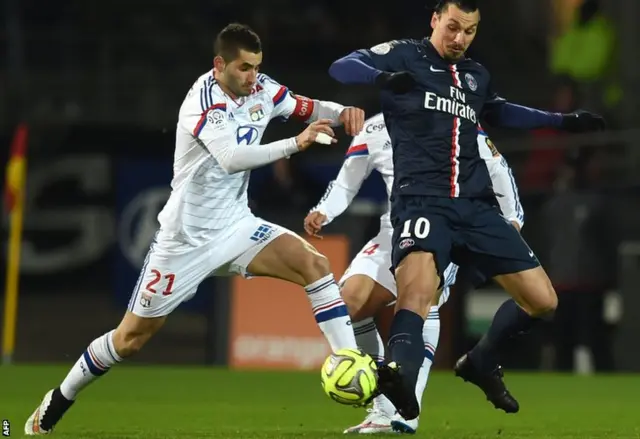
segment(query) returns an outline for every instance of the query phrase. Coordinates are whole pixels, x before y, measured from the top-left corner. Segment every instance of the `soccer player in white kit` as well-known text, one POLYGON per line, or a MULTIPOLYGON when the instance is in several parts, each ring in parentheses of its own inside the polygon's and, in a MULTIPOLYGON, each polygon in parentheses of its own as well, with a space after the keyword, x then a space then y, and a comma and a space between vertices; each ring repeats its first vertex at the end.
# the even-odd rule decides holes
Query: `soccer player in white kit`
MULTIPOLYGON (((353 260, 340 281, 342 295, 352 319, 358 345, 376 361, 382 363, 385 355, 384 345, 373 319, 383 308, 393 303, 397 296, 396 284, 391 269, 391 246, 393 230, 388 209, 380 218, 380 233, 368 242, 353 260)), ((364 180, 375 170, 381 173, 389 196, 393 182, 393 167, 391 142, 382 114, 378 114, 365 122, 364 130, 356 136, 347 152, 344 163, 335 181, 331 182, 323 198, 305 219, 305 230, 311 235, 316 235, 322 228, 344 212, 358 192, 364 180)), ((519 229, 523 226, 524 215, 511 169, 483 130, 479 126, 478 139, 479 151, 488 168, 503 216, 519 229)), ((416 389, 417 400, 421 403, 439 338, 440 326, 438 308, 448 300, 450 288, 455 281, 458 267, 452 263, 445 271, 443 287, 437 305, 431 308, 423 329, 425 348, 425 358, 419 374, 416 389)), ((346 430, 345 433, 369 434, 395 431, 414 434, 418 427, 418 418, 408 421, 404 420, 385 395, 375 397, 373 406, 362 423, 346 430)))
POLYGON ((330 144, 336 142, 331 126, 343 124, 348 135, 356 135, 363 127, 365 114, 362 110, 298 96, 266 75, 257 73, 263 58, 259 36, 246 26, 232 23, 218 34, 215 46, 214 69, 198 78, 188 93, 180 109, 176 135, 176 145, 171 195, 159 216, 160 228, 149 251, 126 313, 118 327, 94 340, 72 368, 60 386, 48 392, 24 426, 26 435, 48 434, 75 400, 78 392, 119 362, 137 352, 160 328, 170 313, 181 303, 192 298, 202 280, 211 275, 267 276, 290 281, 305 287, 317 322, 333 350, 357 347, 349 315, 330 269, 329 262, 304 240, 289 230, 254 216, 248 206, 247 191, 249 170, 291 155, 305 149, 315 142, 330 144), (294 118, 311 123, 300 135, 268 144, 259 144, 265 129, 272 118, 294 118))

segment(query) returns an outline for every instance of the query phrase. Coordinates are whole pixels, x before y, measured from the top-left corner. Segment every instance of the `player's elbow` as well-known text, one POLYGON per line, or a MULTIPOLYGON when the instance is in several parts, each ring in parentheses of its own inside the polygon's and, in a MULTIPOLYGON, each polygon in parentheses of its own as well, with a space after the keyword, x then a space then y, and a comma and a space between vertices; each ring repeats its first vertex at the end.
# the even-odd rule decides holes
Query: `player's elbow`
POLYGON ((227 174, 231 175, 245 170, 240 165, 237 160, 233 160, 233 156, 226 154, 219 154, 215 157, 219 165, 227 174))
POLYGON ((346 56, 345 58, 341 58, 333 62, 329 68, 328 72, 330 77, 334 79, 339 82, 344 82, 344 77, 342 73, 344 68, 344 63, 346 56))
POLYGON ((363 56, 357 52, 353 52, 333 62, 330 67, 328 72, 331 77, 341 83, 348 83, 353 82, 353 72, 354 68, 357 68, 356 64, 364 64, 363 56))
POLYGON ((235 174, 241 172, 245 170, 238 165, 233 163, 234 162, 227 162, 225 163, 219 163, 220 165, 226 173, 230 175, 235 174))

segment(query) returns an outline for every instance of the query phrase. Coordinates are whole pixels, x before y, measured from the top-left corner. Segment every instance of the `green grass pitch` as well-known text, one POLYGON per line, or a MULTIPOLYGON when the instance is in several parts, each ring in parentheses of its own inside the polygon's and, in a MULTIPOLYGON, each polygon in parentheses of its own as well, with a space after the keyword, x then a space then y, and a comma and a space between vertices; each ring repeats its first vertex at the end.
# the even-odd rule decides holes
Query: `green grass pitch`
MULTIPOLYGON (((343 429, 362 420, 364 411, 336 404, 323 394, 319 382, 319 373, 241 372, 215 369, 119 366, 86 390, 58 426, 52 437, 61 439, 196 438, 228 438, 249 439, 296 438, 323 439, 343 437, 343 429)), ((513 392, 521 402, 521 413, 514 415, 506 415, 493 409, 478 389, 455 378, 449 373, 434 373, 425 397, 425 407, 417 437, 442 438, 531 438, 542 439, 565 438, 640 438, 640 376, 577 377, 540 374, 508 374, 507 379, 513 392)), ((58 383, 66 374, 66 366, 0 366, 0 418, 10 421, 11 437, 23 437, 23 423, 46 391, 58 383)))

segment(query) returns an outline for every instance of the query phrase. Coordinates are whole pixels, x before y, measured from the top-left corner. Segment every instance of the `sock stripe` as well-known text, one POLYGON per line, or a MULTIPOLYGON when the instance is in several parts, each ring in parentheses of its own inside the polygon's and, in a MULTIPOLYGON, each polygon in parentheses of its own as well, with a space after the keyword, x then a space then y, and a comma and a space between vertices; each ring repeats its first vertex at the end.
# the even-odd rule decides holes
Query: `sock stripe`
POLYGON ((100 376, 105 374, 108 370, 108 369, 104 370, 98 367, 92 359, 88 349, 84 351, 83 357, 89 369, 89 371, 92 375, 96 376, 100 376))
POLYGON ((92 345, 89 345, 88 349, 87 350, 92 360, 97 367, 103 370, 106 370, 110 367, 106 365, 101 362, 93 349, 92 345))
POLYGON ((347 317, 349 316, 347 308, 342 301, 339 302, 343 303, 332 308, 328 309, 315 313, 315 318, 317 323, 320 323, 342 317, 347 317))
POLYGON ((318 292, 326 288, 332 284, 335 284, 335 281, 333 277, 330 278, 319 285, 311 287, 309 286, 305 287, 307 294, 313 294, 318 292))
MULTIPOLYGON (((105 343, 106 351, 113 360, 115 363, 119 363, 121 361, 117 355, 115 353, 110 345, 109 341, 105 338, 104 343, 105 343)), ((112 334, 110 334, 109 337, 112 337, 112 334)))
POLYGON ((435 355, 435 351, 431 351, 431 350, 425 348, 425 358, 433 362, 434 360, 435 355))
POLYGON ((314 314, 318 314, 318 313, 326 311, 334 307, 340 306, 345 304, 341 298, 337 298, 339 299, 330 300, 332 301, 319 305, 318 305, 312 308, 314 314))
POLYGON ((357 335, 362 335, 376 330, 376 326, 374 322, 371 322, 363 326, 358 327, 354 327, 354 334, 357 335))

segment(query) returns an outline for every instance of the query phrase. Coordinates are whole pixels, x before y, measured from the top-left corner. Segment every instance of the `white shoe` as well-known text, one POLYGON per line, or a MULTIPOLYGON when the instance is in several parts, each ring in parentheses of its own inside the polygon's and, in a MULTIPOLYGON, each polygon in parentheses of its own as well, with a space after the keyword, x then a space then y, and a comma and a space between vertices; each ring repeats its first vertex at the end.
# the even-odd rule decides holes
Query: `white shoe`
POLYGON ((25 425, 25 435, 43 435, 50 434, 53 430, 46 430, 42 428, 40 423, 42 416, 46 411, 50 404, 53 391, 52 389, 46 393, 41 403, 36 409, 33 413, 28 419, 25 425))
POLYGON ((393 431, 391 425, 391 418, 380 410, 376 409, 367 409, 368 414, 362 423, 344 430, 344 434, 366 434, 385 433, 389 433, 393 431))
POLYGON ((418 428, 419 422, 419 418, 407 421, 403 417, 396 413, 396 414, 392 416, 390 424, 393 432, 399 433, 410 434, 415 434, 418 428))
POLYGON ((73 401, 66 400, 58 390, 54 401, 54 389, 47 392, 40 404, 26 422, 24 431, 26 435, 44 435, 52 433, 53 429, 55 425, 66 411, 73 403, 73 401))

